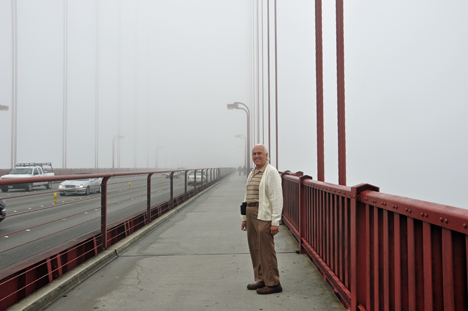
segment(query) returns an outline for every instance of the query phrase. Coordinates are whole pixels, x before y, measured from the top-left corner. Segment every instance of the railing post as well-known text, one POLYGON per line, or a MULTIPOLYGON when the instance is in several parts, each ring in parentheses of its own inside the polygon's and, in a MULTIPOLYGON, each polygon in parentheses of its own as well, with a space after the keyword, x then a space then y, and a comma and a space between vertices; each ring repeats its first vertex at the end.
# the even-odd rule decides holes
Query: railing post
POLYGON ((197 170, 195 170, 194 173, 194 187, 196 191, 197 189, 197 179, 196 174, 197 170))
POLYGON ((299 242, 299 250, 300 254, 303 254, 304 252, 302 245, 304 236, 306 231, 306 219, 305 212, 306 208, 305 201, 305 193, 306 193, 304 184, 304 180, 310 179, 314 179, 312 177, 307 175, 304 175, 299 177, 300 182, 299 183, 299 233, 300 237, 299 242))
POLYGON ((186 170, 184 176, 185 174, 185 196, 187 196, 187 178, 188 170, 186 170))
MULTIPOLYGON (((379 192, 379 188, 375 186, 367 184, 360 184, 351 188, 350 229, 351 233, 350 242, 350 254, 351 268, 350 275, 351 311, 358 311, 358 305, 364 303, 366 300, 366 293, 369 289, 366 282, 366 260, 358 260, 358 254, 366 254, 366 242, 369 237, 366 234, 366 228, 369 224, 366 223, 366 212, 362 202, 360 200, 360 193, 367 190, 379 192)), ((367 306, 368 311, 372 309, 370 306, 367 306)))
POLYGON ((152 221, 151 216, 151 178, 153 174, 154 173, 150 173, 147 177, 147 215, 148 223, 150 223, 152 221))
POLYGON ((173 191, 174 187, 173 186, 173 182, 174 172, 171 172, 170 179, 170 207, 172 210, 173 202, 173 191))
POLYGON ((104 177, 101 183, 101 233, 102 243, 101 249, 103 250, 107 249, 107 193, 107 185, 108 179, 111 177, 104 177))

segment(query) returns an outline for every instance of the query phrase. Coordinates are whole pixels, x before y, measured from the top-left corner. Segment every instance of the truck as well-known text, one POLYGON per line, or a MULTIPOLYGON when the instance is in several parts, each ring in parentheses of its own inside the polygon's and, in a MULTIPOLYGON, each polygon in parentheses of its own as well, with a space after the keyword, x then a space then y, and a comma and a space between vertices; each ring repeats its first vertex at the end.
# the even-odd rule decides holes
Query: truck
MULTIPOLYGON (((1 176, 0 178, 4 180, 7 179, 28 178, 37 177, 49 177, 54 176, 53 168, 52 167, 52 163, 47 162, 45 163, 18 163, 15 167, 9 174, 1 176)), ((52 181, 41 181, 43 182, 26 183, 22 184, 2 185, 0 188, 2 192, 8 192, 9 189, 23 189, 27 191, 31 191, 34 187, 45 186, 46 189, 52 189, 52 181)))

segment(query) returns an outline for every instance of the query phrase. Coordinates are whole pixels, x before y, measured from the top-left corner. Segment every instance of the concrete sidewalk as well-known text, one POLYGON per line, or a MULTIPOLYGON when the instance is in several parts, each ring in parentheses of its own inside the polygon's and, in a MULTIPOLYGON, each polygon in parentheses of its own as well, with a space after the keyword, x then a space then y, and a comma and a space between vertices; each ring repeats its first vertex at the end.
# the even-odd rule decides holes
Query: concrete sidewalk
POLYGON ((298 245, 285 226, 280 226, 280 232, 275 238, 281 281, 283 292, 278 294, 260 295, 246 289, 247 284, 253 282, 253 273, 247 244, 246 233, 240 230, 239 206, 244 196, 245 177, 233 174, 203 193, 166 221, 127 249, 116 258, 47 307, 47 311, 120 310, 291 310, 345 310, 306 255, 296 255, 298 245))

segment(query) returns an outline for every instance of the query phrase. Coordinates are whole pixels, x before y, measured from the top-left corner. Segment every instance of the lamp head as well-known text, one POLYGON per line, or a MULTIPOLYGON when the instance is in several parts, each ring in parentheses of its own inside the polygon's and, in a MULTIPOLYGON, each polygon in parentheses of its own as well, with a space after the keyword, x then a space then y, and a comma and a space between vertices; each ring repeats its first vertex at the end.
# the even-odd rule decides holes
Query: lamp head
POLYGON ((9 110, 9 106, 4 105, 0 105, 0 111, 8 111, 9 110))

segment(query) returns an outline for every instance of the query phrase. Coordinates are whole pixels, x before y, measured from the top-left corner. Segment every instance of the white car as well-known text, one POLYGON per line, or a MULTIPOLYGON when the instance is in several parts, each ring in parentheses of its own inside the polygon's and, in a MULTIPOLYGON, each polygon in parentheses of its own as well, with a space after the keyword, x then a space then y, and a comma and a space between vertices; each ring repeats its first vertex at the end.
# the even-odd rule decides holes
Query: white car
MULTIPOLYGON (((52 165, 49 161, 46 163, 20 163, 16 164, 16 166, 9 174, 1 176, 1 179, 14 179, 21 178, 44 177, 50 177, 54 176, 52 165)), ((42 181, 44 182, 39 182, 23 184, 19 184, 7 185, 0 187, 2 192, 8 192, 9 189, 24 189, 27 191, 32 191, 33 187, 44 186, 47 190, 52 188, 52 181, 42 181)))
MULTIPOLYGON (((206 182, 206 175, 203 171, 203 176, 201 171, 197 171, 196 174, 196 185, 201 184, 202 180, 204 181, 202 182, 206 182)), ((188 185, 194 185, 195 181, 195 177, 194 172, 191 172, 188 176, 187 181, 188 185)))
POLYGON ((58 188, 58 191, 61 196, 68 194, 83 194, 88 195, 92 192, 101 193, 101 186, 102 178, 84 178, 86 179, 67 180, 61 183, 58 188))

